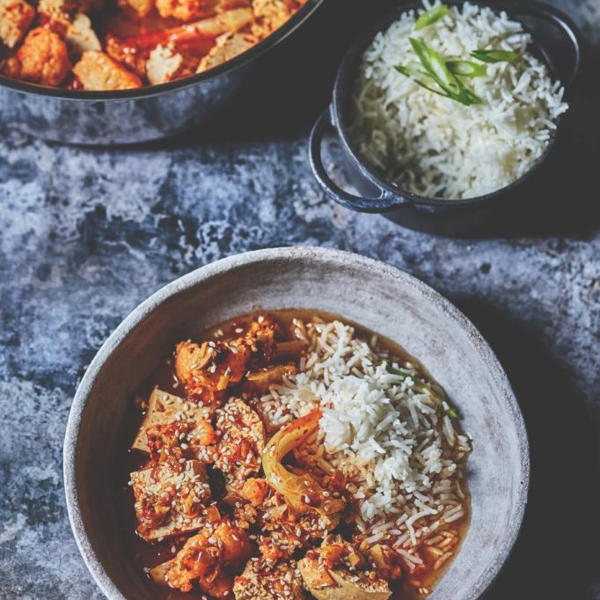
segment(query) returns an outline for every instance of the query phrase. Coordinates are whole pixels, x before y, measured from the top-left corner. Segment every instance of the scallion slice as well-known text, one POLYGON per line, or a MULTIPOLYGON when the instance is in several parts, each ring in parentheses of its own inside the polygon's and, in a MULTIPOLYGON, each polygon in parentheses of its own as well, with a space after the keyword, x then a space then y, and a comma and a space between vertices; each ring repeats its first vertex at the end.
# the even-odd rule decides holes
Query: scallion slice
POLYGON ((476 77, 485 76, 487 69, 486 65, 479 64, 472 61, 456 60, 450 60, 446 62, 446 64, 449 70, 456 75, 470 77, 476 77))
POLYGON ((432 48, 421 40, 411 37, 409 40, 422 65, 435 82, 444 90, 451 99, 468 106, 472 104, 481 103, 481 99, 472 92, 450 71, 442 57, 432 48))
POLYGON ((399 369, 386 364, 387 372, 398 377, 403 381, 410 377, 413 382, 412 387, 415 391, 428 393, 432 399, 438 403, 446 416, 453 419, 460 419, 460 413, 453 407, 449 403, 443 391, 438 386, 434 386, 414 373, 406 369, 399 369))
POLYGON ((450 97, 446 91, 441 88, 431 76, 419 69, 417 69, 410 65, 402 66, 404 65, 395 65, 395 69, 404 75, 412 79, 416 83, 429 91, 445 97, 450 97))
POLYGON ((429 10, 420 15, 418 19, 416 20, 414 28, 416 32, 417 31, 434 23, 445 16, 448 12, 448 8, 445 4, 441 4, 436 7, 429 10))
POLYGON ((445 411, 445 415, 452 419, 460 419, 460 416, 458 412, 453 408, 448 406, 445 411))
POLYGON ((409 40, 422 65, 438 84, 450 94, 458 95, 460 92, 460 84, 447 67, 441 56, 434 50, 421 40, 411 37, 409 40))
POLYGON ((514 51, 489 49, 479 49, 471 52, 471 56, 483 62, 491 63, 504 62, 514 62, 518 57, 518 53, 514 51))
POLYGON ((466 102, 467 100, 468 105, 478 104, 482 104, 482 99, 465 86, 463 90, 463 92, 466 102))
POLYGON ((407 369, 395 368, 390 365, 386 365, 386 371, 390 374, 395 375, 399 377, 404 381, 408 377, 415 378, 415 373, 407 369))

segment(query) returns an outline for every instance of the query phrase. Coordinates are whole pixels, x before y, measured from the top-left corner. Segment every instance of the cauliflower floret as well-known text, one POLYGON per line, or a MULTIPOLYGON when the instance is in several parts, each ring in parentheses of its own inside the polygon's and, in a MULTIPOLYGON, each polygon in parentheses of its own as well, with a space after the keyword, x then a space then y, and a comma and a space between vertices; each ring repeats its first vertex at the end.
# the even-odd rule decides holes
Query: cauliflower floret
POLYGON ((253 0, 253 10, 257 20, 252 29, 254 34, 260 38, 265 37, 283 25, 294 13, 293 9, 286 0, 253 0))
POLYGON ((21 64, 21 70, 20 75, 22 79, 55 87, 59 85, 64 79, 71 67, 66 44, 55 32, 43 27, 39 27, 29 32, 18 52, 17 56, 21 64))
POLYGON ((236 33, 234 34, 226 34, 219 37, 215 45, 205 57, 203 57, 198 67, 197 72, 199 73, 215 67, 225 62, 242 53, 253 46, 257 42, 251 34, 236 33))
POLYGON ((42 15, 47 18, 52 28, 64 35, 70 27, 76 14, 92 12, 99 9, 102 5, 102 0, 39 0, 38 7, 38 12, 42 15))
POLYGON ((35 11, 33 7, 23 0, 0 0, 0 39, 4 44, 10 48, 14 47, 25 35, 31 24, 35 16, 35 11))
POLYGON ((215 598, 228 598, 234 583, 228 569, 238 569, 250 555, 252 551, 252 545, 246 533, 225 520, 220 523, 212 524, 208 523, 198 534, 188 539, 183 547, 174 558, 152 569, 150 574, 154 581, 185 592, 190 592, 195 581, 202 591, 215 598), (224 571, 223 566, 229 567, 224 571))
POLYGON ((102 52, 94 51, 87 51, 82 54, 80 61, 73 67, 73 71, 83 86, 84 90, 116 90, 137 88, 142 86, 142 82, 136 75, 125 68, 108 56, 102 52))
POLYGON ((168 82, 175 78, 183 64, 183 56, 175 51, 172 44, 164 46, 160 44, 151 52, 146 63, 146 75, 151 84, 160 84, 168 82))
POLYGON ((65 35, 65 39, 67 43, 76 53, 80 54, 86 51, 101 51, 101 45, 99 40, 92 27, 91 21, 89 17, 83 13, 79 13, 74 18, 65 35))
MULTIPOLYGON (((173 17, 183 21, 189 21, 195 19, 200 19, 213 16, 216 13, 223 13, 233 9, 237 9, 245 6, 249 6, 249 0, 156 0, 156 6, 159 13, 163 18, 169 17, 173 17)), ((141 0, 120 0, 131 3, 143 1, 141 0)))
POLYGON ((230 386, 239 383, 245 374, 251 351, 241 338, 227 343, 221 342, 205 342, 199 345, 189 341, 182 342, 177 345, 175 353, 175 370, 178 380, 184 384, 189 392, 193 392, 199 389, 205 388, 219 392, 225 390, 230 386))
POLYGON ((156 7, 162 18, 173 17, 180 20, 187 21, 204 17, 209 16, 211 11, 207 12, 207 2, 204 0, 156 0, 156 7))
POLYGON ((130 8, 141 18, 145 17, 154 7, 155 3, 154 0, 118 0, 119 7, 124 8, 130 8))
POLYGON ((7 58, 1 66, 0 72, 5 76, 10 78, 19 79, 21 72, 21 65, 19 60, 16 56, 12 56, 7 58))

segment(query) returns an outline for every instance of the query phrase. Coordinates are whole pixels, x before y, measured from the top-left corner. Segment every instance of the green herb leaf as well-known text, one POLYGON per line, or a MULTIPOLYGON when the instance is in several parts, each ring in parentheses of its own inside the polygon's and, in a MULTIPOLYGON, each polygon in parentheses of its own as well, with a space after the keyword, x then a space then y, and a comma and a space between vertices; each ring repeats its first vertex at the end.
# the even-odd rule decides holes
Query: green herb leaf
POLYGON ((450 407, 448 407, 445 411, 445 415, 452 419, 460 419, 460 415, 459 414, 454 408, 450 407))
POLYGON ((479 64, 472 61, 456 60, 451 60, 446 62, 447 67, 453 74, 461 76, 472 77, 477 77, 484 76, 487 71, 486 65, 479 64))
POLYGON ((518 53, 514 51, 487 49, 488 50, 483 49, 479 50, 471 51, 471 56, 483 62, 489 63, 506 62, 514 62, 518 57, 518 53))
POLYGON ((466 87, 464 87, 463 93, 467 102, 471 105, 476 104, 480 104, 483 102, 481 98, 475 94, 469 89, 466 87))
POLYGON ((418 69, 416 69, 410 66, 396 65, 394 68, 401 73, 410 78, 416 83, 429 91, 445 97, 451 97, 441 88, 440 88, 430 75, 418 69))
POLYGON ((432 399, 438 403, 448 417, 454 419, 460 419, 460 414, 456 409, 450 406, 442 389, 438 386, 434 386, 411 371, 406 369, 399 369, 386 364, 386 371, 389 373, 399 377, 404 381, 410 377, 413 381, 412 389, 418 392, 424 392, 429 394, 432 399))
POLYGON ((414 29, 417 31, 434 23, 445 16, 448 12, 448 8, 445 4, 440 4, 440 5, 430 10, 425 12, 419 16, 415 23, 414 29))
POLYGON ((446 66, 444 61, 438 53, 421 40, 411 37, 409 40, 422 65, 435 81, 446 91, 450 94, 458 95, 460 92, 460 84, 446 66))
POLYGON ((413 377, 414 373, 406 369, 398 369, 393 367, 389 365, 386 365, 386 371, 391 374, 401 377, 404 379, 410 376, 413 377))
POLYGON ((436 51, 421 40, 411 37, 409 40, 422 65, 435 82, 447 93, 448 97, 467 106, 472 104, 481 103, 481 99, 472 92, 451 72, 442 58, 436 51))

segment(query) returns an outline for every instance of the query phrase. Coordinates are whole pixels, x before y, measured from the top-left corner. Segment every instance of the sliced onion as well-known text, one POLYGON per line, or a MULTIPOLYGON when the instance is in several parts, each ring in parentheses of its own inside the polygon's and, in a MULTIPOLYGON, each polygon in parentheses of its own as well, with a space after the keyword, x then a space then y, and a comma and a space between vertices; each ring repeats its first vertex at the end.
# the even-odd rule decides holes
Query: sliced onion
POLYGON ((340 499, 332 499, 325 491, 314 477, 308 473, 300 474, 293 473, 286 469, 281 463, 284 457, 291 451, 304 443, 311 435, 317 431, 322 413, 317 409, 285 426, 273 436, 264 449, 262 456, 262 463, 267 483, 283 496, 291 510, 298 514, 314 511, 326 516, 339 512, 344 508, 344 502, 340 499))

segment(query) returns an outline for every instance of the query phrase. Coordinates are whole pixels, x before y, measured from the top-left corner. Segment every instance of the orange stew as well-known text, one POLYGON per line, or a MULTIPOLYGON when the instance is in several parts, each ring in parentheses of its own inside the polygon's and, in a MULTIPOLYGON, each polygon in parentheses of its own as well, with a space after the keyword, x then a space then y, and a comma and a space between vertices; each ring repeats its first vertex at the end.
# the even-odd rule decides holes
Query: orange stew
MULTIPOLYGON (((302 448, 314 442, 321 415, 319 408, 279 426, 266 411, 262 400, 270 389, 291 379, 302 369, 310 341, 295 334, 293 325, 313 319, 298 311, 246 315, 215 327, 195 340, 180 341, 141 397, 136 398, 132 427, 133 438, 129 478, 122 497, 126 527, 136 528, 131 552, 139 556, 158 597, 174 597, 256 599, 283 600, 309 598, 308 591, 319 600, 344 600, 349 593, 357 600, 385 600, 394 592, 404 599, 416 597, 439 575, 436 563, 441 555, 433 545, 419 550, 420 564, 407 563, 392 545, 370 543, 369 534, 356 528, 360 499, 353 497, 351 484, 339 470, 328 470, 310 462, 302 448)), ((445 552, 455 553, 467 522, 467 517, 438 532, 445 552)), ((406 358, 394 349, 395 357, 406 358)))
POLYGON ((0 0, 0 73, 7 77, 53 87, 64 87, 75 90, 120 90, 160 84, 209 70, 244 52, 268 36, 290 19, 307 0, 37 0, 36 4, 23 0, 0 0))

